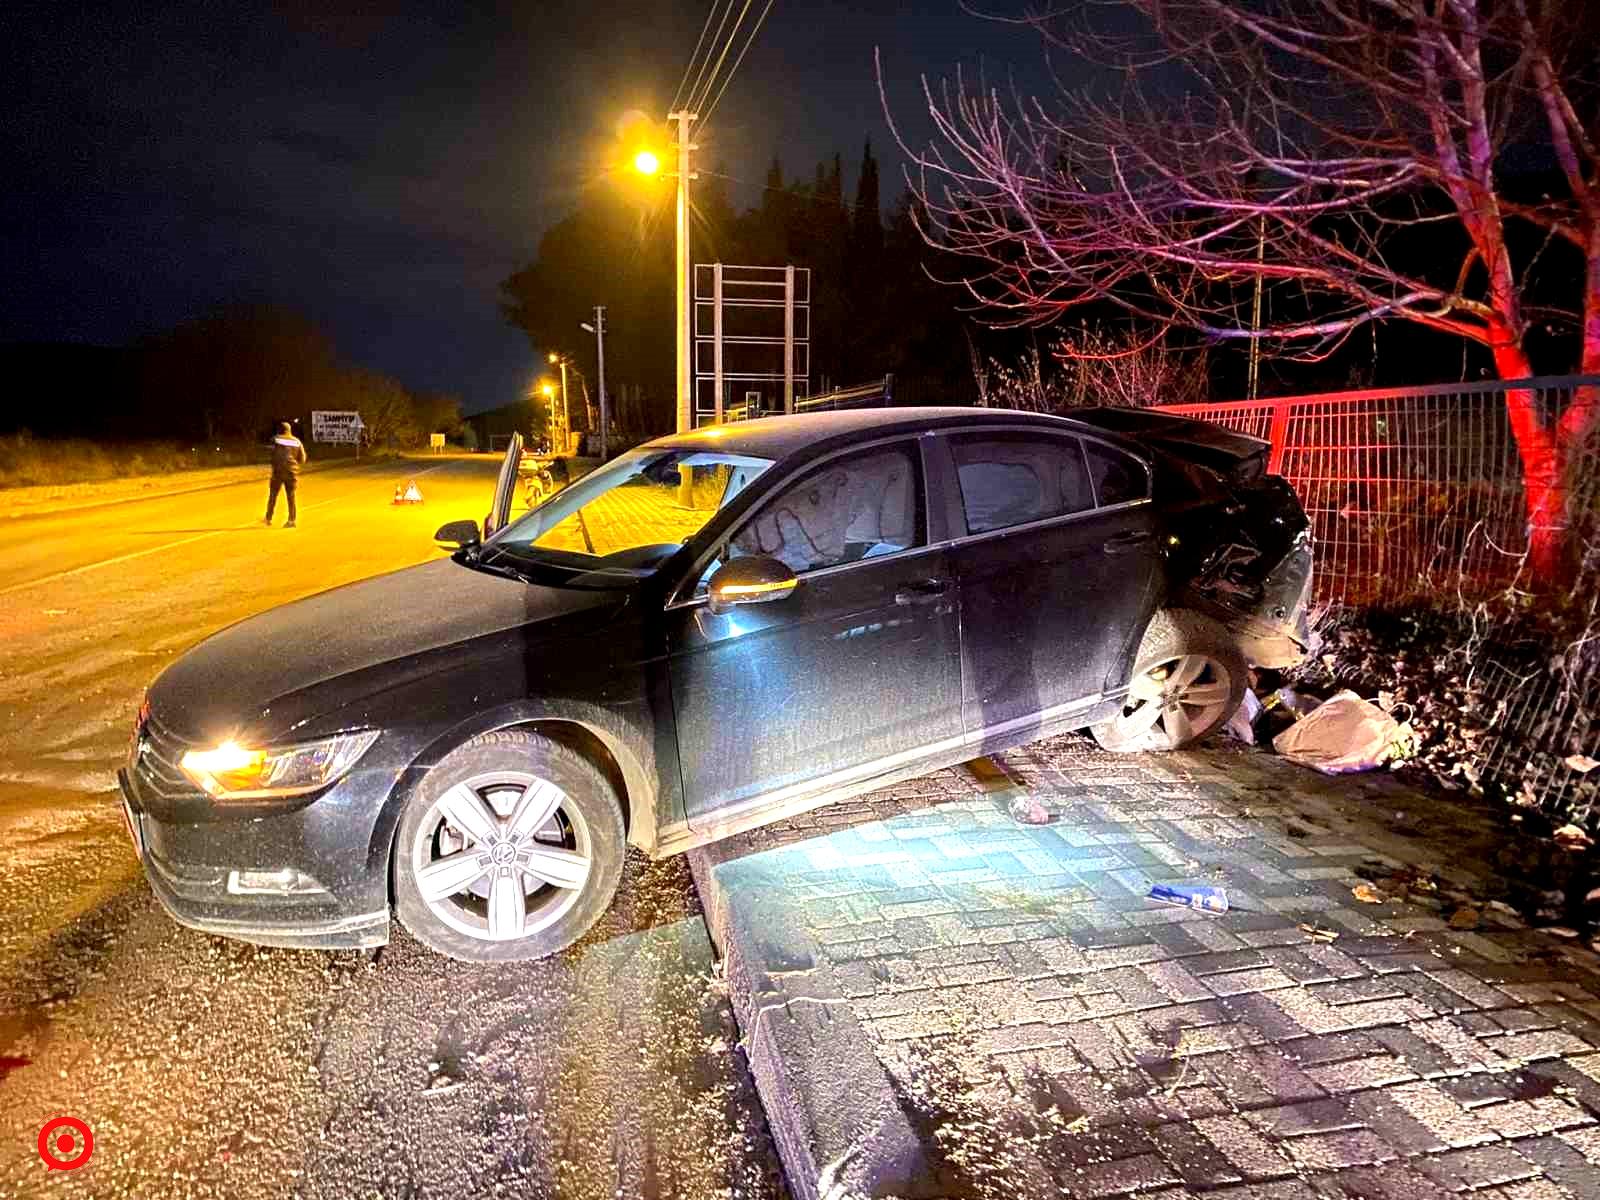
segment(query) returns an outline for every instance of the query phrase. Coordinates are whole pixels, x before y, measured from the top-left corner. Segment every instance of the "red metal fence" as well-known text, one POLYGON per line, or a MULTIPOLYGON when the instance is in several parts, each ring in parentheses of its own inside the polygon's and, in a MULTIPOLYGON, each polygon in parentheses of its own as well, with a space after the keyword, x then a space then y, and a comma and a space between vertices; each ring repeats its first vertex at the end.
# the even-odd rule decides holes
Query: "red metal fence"
MULTIPOLYGON (((1513 387, 1530 389, 1547 418, 1565 408, 1577 387, 1600 384, 1600 378, 1576 376, 1299 396, 1215 404, 1159 406, 1163 411, 1202 418, 1271 442, 1270 470, 1285 476, 1296 489, 1310 517, 1317 546, 1316 589, 1319 600, 1360 603, 1399 599, 1446 590, 1479 593, 1495 590, 1514 580, 1527 548, 1527 520, 1517 449, 1506 410, 1505 393, 1513 387)), ((1586 494, 1596 491, 1592 473, 1572 483, 1586 494)))

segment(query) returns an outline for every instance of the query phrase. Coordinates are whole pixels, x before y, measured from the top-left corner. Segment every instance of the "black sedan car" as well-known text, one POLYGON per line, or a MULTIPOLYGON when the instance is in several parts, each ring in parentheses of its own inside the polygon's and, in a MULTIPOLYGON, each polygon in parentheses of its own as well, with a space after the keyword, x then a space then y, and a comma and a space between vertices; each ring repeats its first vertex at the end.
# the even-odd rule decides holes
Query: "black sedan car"
POLYGON ((760 420, 660 439, 627 453, 508 523, 519 446, 512 446, 488 520, 446 525, 449 558, 332 590, 246 620, 210 638, 171 665, 148 690, 121 782, 133 836, 154 892, 180 923, 253 941, 327 949, 384 943, 392 913, 427 946, 460 959, 494 961, 547 956, 580 937, 612 900, 627 844, 660 857, 990 751, 1083 727, 1112 750, 1178 748, 1219 728, 1241 701, 1248 661, 1279 666, 1299 656, 1311 558, 1305 516, 1285 482, 1265 473, 1264 444, 1205 424, 1139 411, 1087 410, 1069 419, 1007 411, 933 408, 837 412, 760 420))

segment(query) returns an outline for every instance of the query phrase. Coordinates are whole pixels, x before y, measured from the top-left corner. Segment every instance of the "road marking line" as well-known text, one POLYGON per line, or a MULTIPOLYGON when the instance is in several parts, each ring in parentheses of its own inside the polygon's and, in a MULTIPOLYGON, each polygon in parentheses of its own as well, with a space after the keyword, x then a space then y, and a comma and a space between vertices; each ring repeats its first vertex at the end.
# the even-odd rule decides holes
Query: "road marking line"
MULTIPOLYGON (((0 596, 28 588, 70 577, 96 569, 129 561, 159 552, 230 533, 250 530, 260 526, 260 522, 251 522, 224 529, 215 530, 106 559, 0 588, 0 596)), ((307 505, 298 505, 299 511, 309 511, 339 502, 351 495, 353 491, 307 505)), ((451 464, 442 463, 411 474, 407 478, 414 478, 443 468, 451 464)))

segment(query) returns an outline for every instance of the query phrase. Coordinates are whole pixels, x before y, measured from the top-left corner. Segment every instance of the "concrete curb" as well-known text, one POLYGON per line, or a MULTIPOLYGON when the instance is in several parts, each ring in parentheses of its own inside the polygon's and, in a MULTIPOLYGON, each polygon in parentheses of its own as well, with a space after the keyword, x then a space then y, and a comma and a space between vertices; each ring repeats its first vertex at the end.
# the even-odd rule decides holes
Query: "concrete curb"
POLYGON ((876 1056, 874 1044, 851 1011, 803 923, 799 908, 789 903, 781 883, 765 876, 760 855, 724 859, 731 843, 724 842, 689 853, 689 859, 711 937, 723 960, 725 977, 753 1077, 793 1196, 798 1200, 840 1200, 857 1195, 923 1196, 930 1170, 888 1074, 876 1056))

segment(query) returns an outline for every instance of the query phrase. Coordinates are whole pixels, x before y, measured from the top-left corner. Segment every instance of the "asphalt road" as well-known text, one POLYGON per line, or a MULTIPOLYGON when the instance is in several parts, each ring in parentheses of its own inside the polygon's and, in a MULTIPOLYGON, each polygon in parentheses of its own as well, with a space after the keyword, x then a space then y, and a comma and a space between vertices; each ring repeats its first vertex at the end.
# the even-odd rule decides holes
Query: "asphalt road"
POLYGON ((173 656, 223 625, 289 599, 436 557, 431 532, 446 520, 483 516, 498 461, 484 458, 389 463, 307 476, 297 530, 261 527, 264 481, 0 522, 0 1062, 0 1196, 769 1196, 782 1194, 773 1155, 682 859, 654 865, 630 856, 618 905, 580 945, 549 962, 478 970, 430 955, 402 933, 379 956, 267 950, 211 938, 173 925, 150 896, 122 827, 113 785, 141 690, 173 656), (41 1126, 58 1113, 84 1119, 96 1137, 89 1163, 73 1172, 47 1172, 35 1148, 41 1126), (413 476, 425 493, 423 506, 392 507, 393 484, 413 476))

